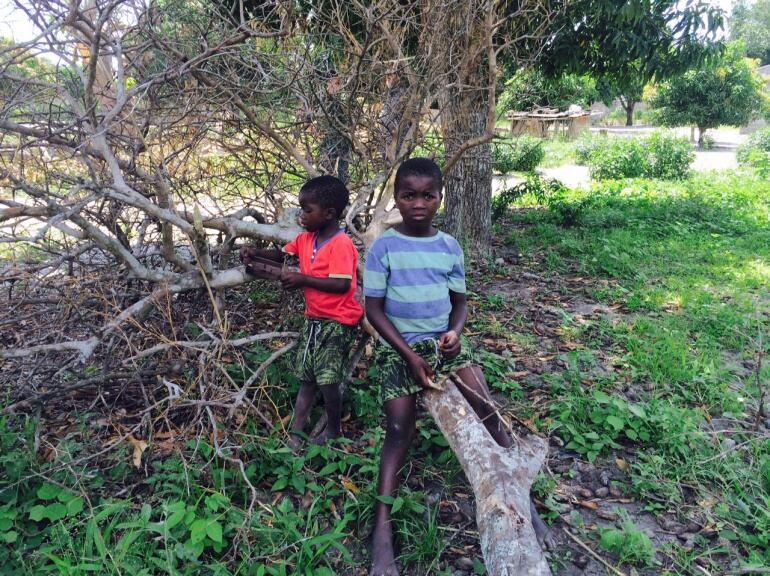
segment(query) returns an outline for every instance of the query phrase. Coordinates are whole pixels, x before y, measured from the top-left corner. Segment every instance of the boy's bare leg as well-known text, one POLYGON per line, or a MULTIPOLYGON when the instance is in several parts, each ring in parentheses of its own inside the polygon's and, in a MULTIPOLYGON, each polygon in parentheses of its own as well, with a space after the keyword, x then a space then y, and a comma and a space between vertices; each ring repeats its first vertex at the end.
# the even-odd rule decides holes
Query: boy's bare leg
MULTIPOLYGON (((497 413, 494 409, 491 396, 485 379, 480 367, 475 365, 457 371, 457 375, 465 385, 465 388, 460 387, 460 391, 482 421, 492 437, 501 447, 507 448, 513 445, 513 441, 505 429, 497 413)), ((555 543, 554 536, 540 517, 533 503, 530 499, 530 509, 532 525, 538 539, 542 546, 549 550, 555 543)))
POLYGON ((294 414, 292 426, 289 432, 290 436, 288 443, 291 448, 295 449, 299 447, 301 443, 301 437, 293 433, 304 431, 310 411, 316 396, 317 386, 314 382, 306 382, 302 383, 295 402, 294 414))
MULTIPOLYGON (((381 456, 378 495, 392 497, 399 485, 398 475, 403 465, 408 451, 415 434, 416 394, 386 401, 384 407, 387 420, 386 434, 381 456)), ((378 500, 375 510, 375 524, 373 534, 373 562, 370 576, 398 576, 399 573, 395 563, 392 528, 390 517, 390 505, 378 500)))
POLYGON ((340 392, 340 386, 336 384, 319 386, 324 399, 325 408, 327 419, 326 424, 324 429, 313 442, 317 444, 324 444, 331 440, 341 436, 341 423, 342 396, 340 392))

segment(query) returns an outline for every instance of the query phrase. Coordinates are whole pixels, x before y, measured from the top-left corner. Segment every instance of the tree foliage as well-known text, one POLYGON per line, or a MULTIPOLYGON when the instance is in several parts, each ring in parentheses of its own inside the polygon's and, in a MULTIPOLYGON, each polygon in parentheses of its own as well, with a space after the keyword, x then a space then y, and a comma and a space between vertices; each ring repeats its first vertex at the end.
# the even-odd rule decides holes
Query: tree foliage
POLYGON ((752 58, 758 58, 762 64, 770 64, 770 0, 755 0, 752 4, 745 0, 737 0, 734 5, 730 22, 730 40, 739 40, 745 43, 747 55, 752 58))
POLYGON ((503 90, 498 100, 498 108, 500 113, 511 110, 520 111, 529 110, 536 107, 551 107, 564 109, 573 104, 588 108, 598 97, 595 80, 587 75, 567 74, 557 77, 548 77, 540 69, 523 69, 517 71, 505 82, 503 90))
POLYGON ((756 64, 746 59, 744 46, 738 43, 729 45, 722 57, 709 61, 707 65, 692 69, 661 84, 650 101, 658 121, 665 126, 697 125, 699 129, 699 143, 703 142, 703 134, 708 129, 722 125, 739 126, 747 124, 763 107, 762 83, 755 71, 756 64))
POLYGON ((722 25, 723 17, 720 10, 701 0, 684 3, 667 0, 647 2, 641 0, 604 2, 593 0, 576 0, 560 13, 556 23, 553 41, 544 57, 543 66, 547 73, 554 75, 565 71, 591 75, 595 79, 603 101, 608 102, 620 97, 630 123, 634 105, 641 97, 644 86, 653 78, 664 79, 679 73, 704 59, 720 47, 715 36, 722 25))

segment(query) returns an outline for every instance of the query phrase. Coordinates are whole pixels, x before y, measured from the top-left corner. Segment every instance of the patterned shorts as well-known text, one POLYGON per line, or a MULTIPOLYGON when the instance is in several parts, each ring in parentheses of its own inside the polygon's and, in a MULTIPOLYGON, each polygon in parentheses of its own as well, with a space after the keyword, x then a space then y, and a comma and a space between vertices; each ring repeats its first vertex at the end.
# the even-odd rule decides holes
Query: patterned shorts
MULTIPOLYGON (((405 360, 391 347, 380 342, 376 346, 375 359, 376 374, 374 378, 375 383, 379 384, 382 402, 410 395, 421 392, 424 388, 415 381, 405 360)), ((415 342, 410 347, 428 363, 433 370, 433 380, 437 381, 451 372, 464 367, 475 364, 470 343, 466 338, 461 336, 461 353, 456 357, 449 360, 443 358, 439 352, 437 340, 432 338, 415 342)))
POLYGON ((300 382, 314 382, 320 386, 336 384, 341 384, 346 375, 346 371, 353 352, 358 335, 358 326, 349 326, 330 320, 321 320, 306 317, 303 327, 298 349, 297 360, 297 376, 300 382))

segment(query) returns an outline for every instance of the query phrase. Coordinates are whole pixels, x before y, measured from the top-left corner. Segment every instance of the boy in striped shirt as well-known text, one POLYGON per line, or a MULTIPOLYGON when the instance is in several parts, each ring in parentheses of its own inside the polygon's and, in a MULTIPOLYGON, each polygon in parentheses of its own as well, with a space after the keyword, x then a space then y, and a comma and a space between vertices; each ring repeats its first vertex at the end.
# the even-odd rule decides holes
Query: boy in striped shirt
MULTIPOLYGON (((468 341, 460 337, 467 315, 463 249, 453 237, 434 228, 432 222, 441 202, 442 176, 439 167, 430 159, 414 158, 403 163, 395 174, 394 199, 402 217, 402 223, 382 234, 368 251, 364 279, 365 309, 367 318, 380 335, 375 360, 387 422, 386 434, 380 464, 379 495, 392 498, 398 486, 398 475, 415 434, 416 397, 421 390, 430 387, 431 378, 454 372, 466 384, 461 391, 494 439, 503 447, 512 446, 512 441, 492 407, 490 394, 480 367, 475 364, 468 341)), ((381 500, 376 505, 371 576, 397 576, 399 572, 395 563, 389 505, 381 500)), ((531 506, 533 526, 541 541, 547 536, 547 528, 531 506)))

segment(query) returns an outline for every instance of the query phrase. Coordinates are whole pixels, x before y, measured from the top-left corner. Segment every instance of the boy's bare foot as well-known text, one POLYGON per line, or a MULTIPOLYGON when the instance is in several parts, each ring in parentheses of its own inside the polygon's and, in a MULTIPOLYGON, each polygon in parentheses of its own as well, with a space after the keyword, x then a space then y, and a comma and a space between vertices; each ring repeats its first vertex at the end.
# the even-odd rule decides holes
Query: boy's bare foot
POLYGON ((329 430, 327 426, 319 435, 313 439, 313 443, 317 445, 324 445, 335 439, 336 439, 342 436, 341 432, 338 429, 337 431, 329 430))
POLYGON ((533 502, 530 502, 531 521, 538 541, 540 543, 542 550, 552 550, 555 546, 557 542, 554 534, 544 522, 537 512, 533 502))
POLYGON ((373 559, 372 566, 369 576, 399 576, 399 572, 395 562, 392 538, 392 533, 389 525, 384 528, 375 528, 372 543, 372 555, 373 559))

